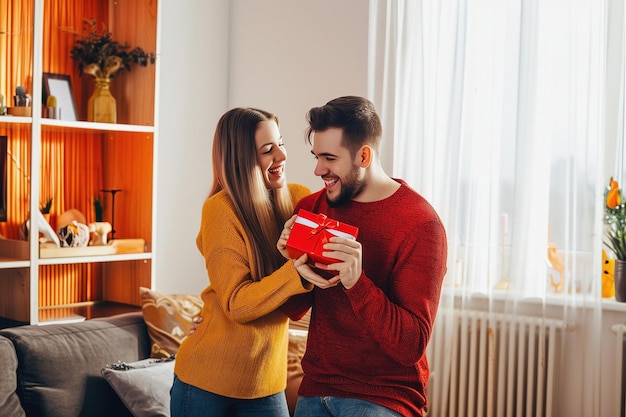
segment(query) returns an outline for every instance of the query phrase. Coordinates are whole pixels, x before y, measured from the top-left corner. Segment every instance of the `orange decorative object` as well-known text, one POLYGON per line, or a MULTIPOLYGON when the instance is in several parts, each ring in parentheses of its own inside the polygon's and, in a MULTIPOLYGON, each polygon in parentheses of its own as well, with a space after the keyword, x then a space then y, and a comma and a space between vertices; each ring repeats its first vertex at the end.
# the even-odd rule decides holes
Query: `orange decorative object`
POLYGON ((610 189, 607 194, 606 200, 606 204, 610 209, 614 209, 616 207, 621 204, 621 201, 619 189, 619 183, 612 178, 611 176, 610 181, 610 189))
POLYGON ((552 268, 559 274, 559 279, 557 282, 551 273, 549 277, 550 284, 554 289, 554 293, 558 294, 564 291, 565 285, 565 266, 562 258, 558 251, 556 244, 549 242, 547 254, 549 263, 552 268))
POLYGON ((602 298, 611 298, 615 296, 614 273, 615 260, 608 257, 606 252, 603 248, 602 253, 602 298))

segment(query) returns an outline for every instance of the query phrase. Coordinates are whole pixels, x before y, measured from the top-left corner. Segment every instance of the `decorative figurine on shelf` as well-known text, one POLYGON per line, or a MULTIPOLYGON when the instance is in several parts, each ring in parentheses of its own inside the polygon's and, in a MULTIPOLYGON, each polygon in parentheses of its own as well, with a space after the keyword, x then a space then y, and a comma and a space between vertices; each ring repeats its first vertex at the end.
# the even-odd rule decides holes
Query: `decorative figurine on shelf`
POLYGON ((90 234, 88 226, 75 220, 74 220, 69 224, 65 225, 58 230, 58 234, 61 243, 61 247, 84 247, 88 245, 90 234))
POLYGON ((20 86, 16 87, 16 93, 13 98, 15 107, 26 107, 30 106, 30 101, 28 96, 27 96, 25 88, 23 86, 20 86))
POLYGON ((57 100, 56 96, 52 95, 50 95, 49 97, 48 95, 46 102, 47 114, 47 118, 54 119, 61 119, 61 109, 57 107, 57 100))
POLYGON ((154 53, 146 53, 142 48, 138 47, 131 49, 129 45, 120 43, 112 39, 112 34, 105 29, 102 34, 98 33, 94 18, 83 20, 87 35, 75 41, 74 47, 70 50, 71 58, 77 62, 81 74, 88 74, 94 77, 96 88, 88 103, 88 121, 116 123, 116 102, 109 90, 110 80, 123 70, 130 71, 132 63, 142 66, 146 66, 155 62, 156 57, 154 53))
POLYGON ((103 219, 104 208, 102 202, 97 195, 93 202, 94 206, 95 217, 96 221, 89 224, 89 229, 91 233, 91 239, 89 243, 90 246, 108 245, 108 234, 112 232, 113 230, 112 224, 108 222, 104 222, 103 219))
POLYGON ((547 252, 548 264, 551 269, 558 274, 558 281, 554 276, 551 270, 548 274, 550 284, 554 290, 554 294, 559 294, 563 292, 565 288, 566 279, 565 274, 565 265, 562 256, 559 252, 556 244, 549 241, 547 252))
POLYGON ((89 230, 91 234, 91 239, 89 242, 89 246, 100 246, 108 244, 107 240, 107 236, 112 230, 112 225, 107 222, 95 222, 89 224, 89 230))
POLYGON ((22 86, 18 86, 15 91, 15 95, 13 97, 13 102, 14 106, 8 109, 7 114, 17 116, 32 116, 32 107, 31 109, 32 97, 26 93, 26 89, 22 86))
POLYGON ((615 294, 614 275, 615 259, 610 258, 607 254, 606 250, 604 248, 602 251, 602 298, 612 298, 615 294))

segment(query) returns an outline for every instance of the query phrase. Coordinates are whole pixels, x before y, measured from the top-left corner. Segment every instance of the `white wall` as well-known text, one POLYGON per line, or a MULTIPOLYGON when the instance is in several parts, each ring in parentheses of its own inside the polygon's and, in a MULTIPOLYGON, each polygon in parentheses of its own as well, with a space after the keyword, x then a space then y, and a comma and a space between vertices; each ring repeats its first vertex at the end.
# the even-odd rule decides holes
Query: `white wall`
POLYGON ((201 207, 211 184, 211 145, 215 124, 227 106, 227 90, 228 66, 223 64, 228 61, 228 42, 227 38, 229 9, 227 0, 189 0, 183 1, 165 0, 161 2, 160 94, 158 130, 156 241, 154 269, 156 269, 155 288, 165 293, 199 293, 208 283, 203 260, 195 245, 195 238, 199 228, 201 207))
POLYGON ((265 0, 261 1, 233 0, 231 6, 229 96, 229 107, 240 106, 255 106, 264 108, 277 114, 281 122, 281 132, 284 137, 288 153, 287 170, 288 181, 302 183, 314 190, 320 189, 322 182, 313 176, 314 160, 310 153, 310 147, 304 143, 305 115, 312 106, 319 106, 336 97, 344 95, 367 95, 368 2, 361 0, 265 0))
POLYGON ((161 7, 161 34, 158 179, 157 202, 156 290, 168 293, 200 293, 208 283, 203 261, 195 246, 195 239, 199 226, 201 205, 209 190, 212 177, 210 154, 212 135, 218 119, 227 109, 237 106, 256 106, 272 111, 279 116, 288 151, 288 181, 302 183, 313 189, 319 189, 322 183, 313 176, 314 161, 304 140, 305 114, 311 107, 321 105, 333 98, 347 94, 366 95, 367 79, 367 46, 368 2, 361 0, 265 0, 261 1, 243 0, 180 1, 164 0, 161 7))

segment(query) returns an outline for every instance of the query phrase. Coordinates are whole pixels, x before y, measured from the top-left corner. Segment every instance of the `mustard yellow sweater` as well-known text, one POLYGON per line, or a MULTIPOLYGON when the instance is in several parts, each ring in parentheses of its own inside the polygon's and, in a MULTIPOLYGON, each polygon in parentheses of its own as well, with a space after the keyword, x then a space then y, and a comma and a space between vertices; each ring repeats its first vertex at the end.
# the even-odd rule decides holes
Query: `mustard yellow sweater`
MULTIPOLYGON (((293 295, 307 292, 292 262, 288 261, 272 274, 256 282, 251 279, 252 260, 250 243, 239 220, 236 216, 230 199, 223 191, 206 200, 203 206, 201 226, 196 243, 205 260, 210 284, 201 294, 204 305, 201 315, 203 319, 196 331, 184 340, 176 356, 175 372, 179 379, 186 383, 219 395, 243 399, 258 398, 278 393, 285 389, 287 377, 288 319, 278 308, 293 295)), ((310 190, 302 185, 289 184, 294 205, 303 197, 310 194, 310 190)))

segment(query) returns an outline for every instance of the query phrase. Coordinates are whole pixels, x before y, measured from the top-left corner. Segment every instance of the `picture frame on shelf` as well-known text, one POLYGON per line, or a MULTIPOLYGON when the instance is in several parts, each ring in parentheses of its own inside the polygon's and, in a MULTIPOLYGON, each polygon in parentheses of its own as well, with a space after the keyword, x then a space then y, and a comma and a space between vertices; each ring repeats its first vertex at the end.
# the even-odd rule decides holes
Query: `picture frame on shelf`
POLYGON ((57 113, 61 116, 56 118, 66 121, 78 121, 77 114, 72 88, 71 79, 69 75, 63 74, 47 73, 43 72, 43 104, 46 105, 49 96, 54 96, 56 99, 56 105, 57 113))

